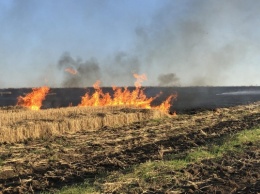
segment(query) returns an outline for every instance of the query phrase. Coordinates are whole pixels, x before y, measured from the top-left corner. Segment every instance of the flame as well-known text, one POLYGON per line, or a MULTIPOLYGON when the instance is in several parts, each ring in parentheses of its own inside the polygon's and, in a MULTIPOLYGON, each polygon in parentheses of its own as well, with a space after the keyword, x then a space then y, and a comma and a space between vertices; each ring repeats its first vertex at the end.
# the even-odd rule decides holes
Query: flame
POLYGON ((163 102, 158 106, 154 107, 156 109, 160 110, 160 111, 168 113, 171 106, 171 102, 172 100, 177 98, 177 95, 173 95, 175 94, 171 95, 163 102))
POLYGON ((65 71, 73 75, 76 75, 78 73, 77 70, 74 69, 69 67, 70 68, 66 68, 65 71))
POLYGON ((134 77, 137 79, 135 83, 135 89, 131 92, 127 87, 123 88, 118 87, 114 86, 112 91, 114 91, 112 96, 108 93, 104 93, 100 87, 100 81, 98 80, 93 86, 95 90, 95 91, 91 96, 88 92, 82 97, 81 102, 78 106, 82 107, 89 106, 134 106, 140 108, 145 108, 149 109, 153 108, 168 113, 170 108, 172 99, 177 97, 175 96, 177 95, 172 95, 167 98, 162 104, 156 107, 151 107, 151 102, 159 96, 159 95, 152 97, 148 98, 145 94, 143 89, 141 88, 141 84, 144 80, 148 80, 145 74, 139 75, 134 73, 134 77))
POLYGON ((138 88, 142 87, 141 86, 141 83, 145 80, 147 80, 147 78, 145 74, 137 75, 139 74, 133 74, 133 76, 137 79, 135 83, 135 87, 138 88))
POLYGON ((19 96, 18 99, 17 105, 18 105, 30 108, 32 110, 39 110, 41 108, 42 104, 42 102, 45 98, 45 97, 49 91, 49 87, 45 86, 38 88, 34 88, 32 89, 33 91, 25 96, 26 97, 19 96))

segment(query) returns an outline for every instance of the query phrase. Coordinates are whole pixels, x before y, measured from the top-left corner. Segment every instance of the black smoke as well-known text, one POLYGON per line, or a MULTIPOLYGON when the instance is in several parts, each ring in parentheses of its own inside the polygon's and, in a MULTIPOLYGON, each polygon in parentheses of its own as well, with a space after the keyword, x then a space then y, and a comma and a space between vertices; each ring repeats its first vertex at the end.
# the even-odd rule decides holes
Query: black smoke
POLYGON ((178 86, 179 84, 179 78, 173 73, 170 73, 166 74, 162 74, 158 76, 158 82, 159 82, 158 86, 178 86))
POLYGON ((90 86, 99 79, 101 78, 101 74, 99 65, 97 61, 93 58, 89 59, 90 60, 83 61, 79 58, 77 59, 73 59, 70 55, 69 53, 64 53, 59 60, 57 65, 58 69, 62 71, 63 73, 62 87, 79 87, 90 86), (76 74, 72 74, 66 71, 65 72, 66 68, 70 68, 74 70, 75 70, 76 74))

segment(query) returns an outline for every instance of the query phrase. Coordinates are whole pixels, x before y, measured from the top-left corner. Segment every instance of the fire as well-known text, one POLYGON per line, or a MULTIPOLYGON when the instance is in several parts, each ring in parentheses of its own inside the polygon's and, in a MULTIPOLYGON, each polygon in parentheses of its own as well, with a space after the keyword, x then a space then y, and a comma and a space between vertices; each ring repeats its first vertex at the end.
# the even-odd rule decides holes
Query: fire
POLYGON ((77 70, 76 70, 72 68, 66 68, 65 71, 73 75, 76 75, 78 73, 77 70))
POLYGON ((41 108, 42 104, 42 102, 45 98, 45 97, 49 91, 49 87, 45 86, 38 88, 33 88, 33 91, 25 96, 26 97, 19 96, 18 99, 17 105, 18 105, 30 108, 32 110, 39 110, 41 108))
POLYGON ((82 100, 79 106, 117 106, 121 105, 130 106, 134 106, 142 108, 151 108, 150 103, 155 99, 153 98, 147 98, 143 91, 139 88, 137 88, 131 92, 131 91, 126 88, 113 87, 114 94, 113 94, 112 98, 109 93, 103 93, 103 92, 99 85, 101 81, 97 81, 93 86, 95 90, 94 94, 90 96, 87 92, 82 98, 82 100))
POLYGON ((157 95, 158 96, 148 98, 145 94, 143 89, 141 88, 141 84, 144 80, 148 80, 145 74, 139 75, 134 73, 134 77, 137 79, 135 83, 135 89, 131 92, 127 87, 123 88, 113 86, 113 91, 114 91, 112 96, 108 93, 104 93, 100 87, 100 81, 97 81, 93 86, 95 90, 95 91, 91 96, 88 92, 83 96, 81 102, 78 106, 84 107, 85 106, 134 106, 140 108, 145 108, 150 109, 152 108, 160 110, 164 112, 168 112, 171 105, 171 100, 176 97, 176 95, 172 95, 167 98, 162 104, 156 107, 151 107, 151 102, 159 96, 157 95))
POLYGON ((154 107, 154 108, 159 110, 163 112, 167 112, 165 113, 169 112, 169 110, 171 106, 171 101, 177 97, 176 95, 170 95, 167 99, 158 106, 154 107))
POLYGON ((147 78, 145 74, 137 75, 139 74, 133 74, 133 76, 137 79, 135 83, 135 87, 138 88, 142 87, 141 86, 141 83, 145 80, 147 80, 147 78))
MULTIPOLYGON (((88 92, 82 97, 81 102, 78 106, 82 107, 89 106, 131 106, 141 108, 152 109, 156 109, 168 113, 171 106, 172 99, 176 99, 177 95, 171 95, 163 102, 158 106, 152 107, 151 104, 160 94, 154 97, 147 97, 145 94, 141 84, 144 80, 148 80, 145 74, 139 75, 134 73, 134 77, 136 78, 135 89, 130 90, 126 87, 123 88, 114 86, 113 89, 113 94, 111 95, 108 93, 104 93, 100 87, 100 81, 98 80, 93 86, 95 91, 91 96, 88 92)), ((33 88, 32 92, 23 97, 19 95, 17 105, 18 105, 30 108, 32 110, 39 110, 42 105, 42 101, 43 101, 51 88, 44 86, 39 88, 33 88)), ((68 105, 72 107, 72 104, 68 105)))

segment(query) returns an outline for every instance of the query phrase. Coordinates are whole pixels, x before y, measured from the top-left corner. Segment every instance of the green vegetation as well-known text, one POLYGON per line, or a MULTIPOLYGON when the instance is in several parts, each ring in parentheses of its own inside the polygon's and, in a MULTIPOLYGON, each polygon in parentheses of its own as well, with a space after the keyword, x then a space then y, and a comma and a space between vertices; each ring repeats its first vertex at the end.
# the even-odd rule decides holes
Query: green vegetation
POLYGON ((100 192, 96 192, 96 188, 94 187, 86 181, 82 184, 71 187, 65 187, 58 193, 61 194, 81 194, 94 193, 98 193, 100 192))
POLYGON ((107 176, 97 177, 95 183, 90 183, 86 182, 83 184, 65 187, 57 193, 63 194, 90 193, 99 193, 99 187, 107 191, 112 192, 123 188, 124 191, 135 191, 135 187, 144 188, 148 185, 153 188, 159 188, 163 185, 172 184, 178 185, 177 179, 186 179, 188 175, 182 173, 181 169, 192 163, 198 163, 203 160, 213 158, 217 159, 222 157, 225 154, 230 153, 243 152, 249 144, 260 146, 260 128, 254 128, 256 129, 244 130, 236 134, 232 134, 221 138, 216 141, 189 151, 185 153, 165 155, 161 161, 148 161, 145 163, 133 166, 131 168, 120 171, 111 172, 107 176), (175 179, 175 177, 179 178, 175 179))
POLYGON ((2 166, 4 161, 1 157, 0 160, 0 166, 2 166))

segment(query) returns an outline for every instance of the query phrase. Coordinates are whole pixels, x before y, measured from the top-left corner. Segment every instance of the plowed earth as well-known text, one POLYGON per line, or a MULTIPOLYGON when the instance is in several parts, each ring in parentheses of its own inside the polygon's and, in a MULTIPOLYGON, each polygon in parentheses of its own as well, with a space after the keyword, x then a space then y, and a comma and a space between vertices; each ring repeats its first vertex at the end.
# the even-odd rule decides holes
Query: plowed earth
MULTIPOLYGON (((105 172, 124 169, 147 161, 162 160, 169 154, 184 154, 195 148, 199 147, 218 140, 228 134, 234 134, 245 129, 249 129, 260 126, 260 103, 256 103, 250 105, 218 109, 211 111, 198 112, 191 115, 187 114, 159 120, 153 120, 140 122, 118 128, 106 127, 96 131, 84 131, 69 135, 45 139, 31 140, 22 143, 2 144, 0 148, 1 159, 0 162, 0 193, 32 193, 42 191, 48 191, 53 192, 63 186, 81 182, 85 179, 94 181, 96 177, 105 172)), ((178 180, 173 178, 176 184, 166 185, 158 190, 152 188, 147 190, 146 193, 169 193, 177 189, 189 193, 195 192, 200 193, 256 193, 260 192, 260 150, 259 144, 250 144, 249 142, 247 151, 240 154, 229 154, 225 155, 220 159, 210 159, 189 165, 181 171, 189 175, 189 180, 178 180)), ((171 172, 173 177, 175 172, 171 172)))

